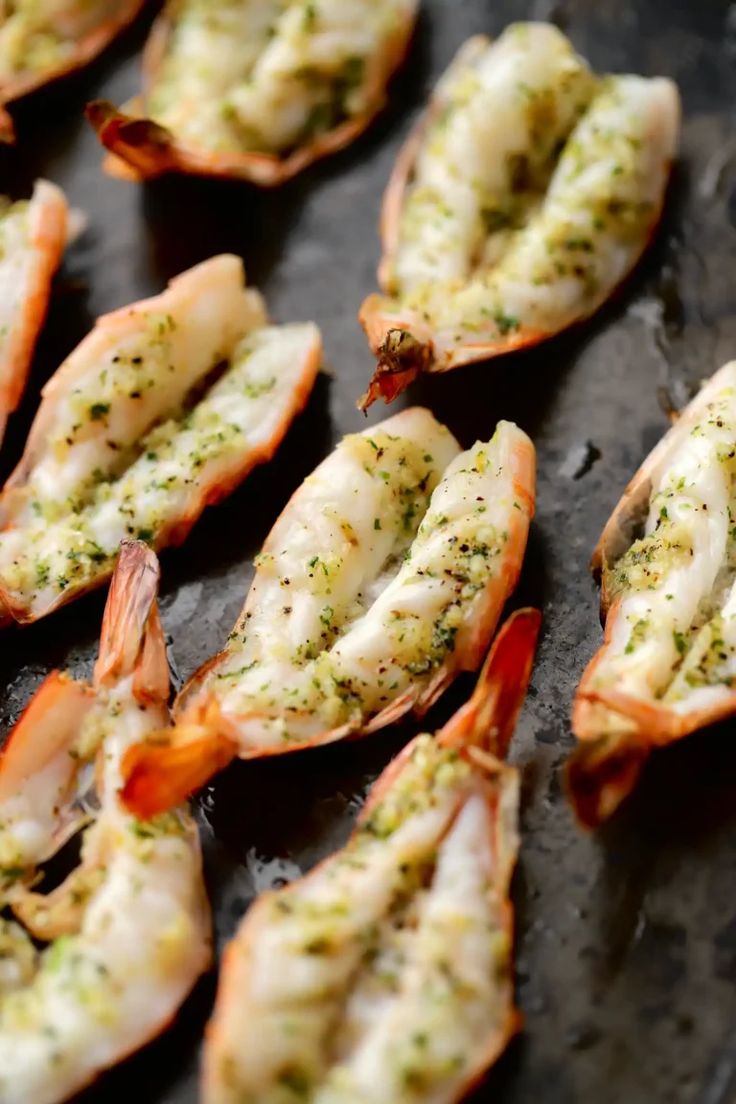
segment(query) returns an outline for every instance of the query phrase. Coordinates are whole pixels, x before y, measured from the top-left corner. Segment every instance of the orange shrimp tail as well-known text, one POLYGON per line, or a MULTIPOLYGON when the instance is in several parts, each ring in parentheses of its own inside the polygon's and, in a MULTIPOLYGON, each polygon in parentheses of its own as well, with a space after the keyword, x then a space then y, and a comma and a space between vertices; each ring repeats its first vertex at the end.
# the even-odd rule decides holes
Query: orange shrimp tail
POLYGON ((126 541, 121 544, 120 555, 111 583, 103 620, 99 654, 94 673, 95 686, 108 685, 132 674, 134 678, 134 693, 138 701, 167 701, 169 693, 169 673, 164 637, 156 602, 160 573, 156 554, 141 541, 126 541))
POLYGON ((57 756, 63 749, 71 746, 78 734, 81 722, 94 701, 94 695, 87 686, 55 671, 45 679, 23 712, 7 739, 0 753, 0 800, 19 791, 28 780, 57 756))
MULTIPOLYGON (((156 744, 152 742, 132 746, 124 757, 122 766, 123 776, 126 780, 121 792, 122 804, 134 815, 147 819, 180 804, 237 756, 237 746, 230 739, 202 726, 191 726, 191 738, 172 744, 170 731, 163 733, 167 743, 156 744)), ((190 731, 186 729, 173 729, 177 736, 190 731)))
POLYGON ((583 742, 569 759, 566 770, 567 789, 578 821, 583 827, 591 829, 596 828, 613 813, 634 788, 650 752, 650 748, 627 735, 613 734, 598 739, 583 742))
POLYGON ((502 627, 486 659, 472 697, 450 720, 438 734, 441 742, 446 745, 462 747, 475 746, 490 752, 501 759, 505 758, 517 718, 525 698, 532 670, 542 615, 537 609, 527 608, 514 612, 502 627))

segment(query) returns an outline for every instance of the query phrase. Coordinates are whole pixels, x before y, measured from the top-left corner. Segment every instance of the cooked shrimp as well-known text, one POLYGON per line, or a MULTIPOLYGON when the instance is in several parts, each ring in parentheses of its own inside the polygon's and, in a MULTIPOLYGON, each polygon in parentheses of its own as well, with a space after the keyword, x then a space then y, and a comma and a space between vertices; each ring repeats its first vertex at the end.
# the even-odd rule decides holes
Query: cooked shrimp
POLYGON ((730 362, 714 375, 639 469, 606 526, 593 558, 593 567, 603 575, 602 604, 606 619, 605 641, 584 674, 577 693, 572 728, 582 744, 570 762, 569 776, 575 809, 583 822, 593 826, 612 812, 632 788, 650 750, 736 712, 736 529, 732 526, 736 510, 736 362, 730 362))
POLYGON ((6 106, 45 84, 87 64, 103 50, 123 28, 131 22, 143 6, 144 0, 16 0, 11 4, 3 3, 0 7, 0 140, 13 141, 15 136, 12 121, 5 110, 6 106))
POLYGON ((462 452, 451 434, 426 411, 415 407, 359 434, 348 436, 294 495, 271 532, 256 563, 256 575, 240 619, 223 652, 198 671, 183 690, 175 708, 177 728, 131 751, 126 761, 125 801, 143 816, 173 805, 237 755, 245 759, 280 754, 376 730, 409 711, 422 715, 461 670, 477 669, 520 572, 534 503, 535 461, 532 441, 512 423, 500 422, 491 441, 462 452))
POLYGON ((321 338, 314 324, 270 325, 259 293, 245 289, 242 262, 224 254, 179 275, 161 295, 104 316, 48 383, 22 459, 0 498, 0 610, 20 621, 33 621, 110 577, 121 539, 135 536, 159 548, 182 540, 206 506, 227 494, 257 464, 271 457, 310 393, 320 361, 321 338), (206 383, 215 367, 222 373, 194 405, 188 398, 193 389, 206 383))
POLYGON ((106 165, 113 173, 138 180, 174 171, 248 179, 262 186, 278 185, 317 159, 351 143, 384 105, 387 84, 405 54, 416 17, 419 0, 220 0, 216 12, 206 0, 169 0, 150 37, 145 59, 146 85, 144 96, 119 111, 102 101, 89 105, 88 116, 102 143, 115 155, 106 165))
POLYGON ((16 921, 0 921, 0 1099, 6 1104, 54 1104, 70 1096, 149 1040, 165 1027, 211 959, 210 927, 196 826, 181 807, 144 825, 126 812, 119 801, 121 759, 130 745, 166 723, 169 681, 164 640, 156 605, 158 566, 154 554, 138 542, 123 547, 110 591, 93 688, 53 674, 42 687, 13 731, 0 762, 0 903, 10 906, 34 938, 49 944, 39 952, 16 921), (59 848, 90 784, 85 767, 96 760, 97 809, 85 815, 94 822, 84 832, 81 865, 47 896, 34 889, 37 865, 59 848))
POLYGON ((680 99, 671 81, 630 76, 595 78, 564 36, 553 26, 532 23, 512 25, 494 44, 484 37, 469 39, 439 83, 427 113, 401 154, 385 195, 382 218, 384 256, 378 273, 384 296, 372 295, 363 303, 360 318, 379 363, 362 406, 381 396, 388 402, 421 371, 440 372, 541 341, 595 312, 633 268, 658 224, 677 140, 680 99))
POLYGON ((53 276, 60 263, 67 240, 68 207, 63 192, 53 184, 40 180, 35 185, 31 200, 12 202, 0 196, 0 445, 3 438, 7 416, 16 409, 23 393, 36 341, 44 321, 53 276))
POLYGON ((288 1104, 297 1100, 319 1104, 408 1104, 419 1099, 444 1104, 460 1099, 501 1053, 519 1023, 513 1004, 512 925, 509 885, 517 851, 518 774, 502 762, 529 681, 539 621, 536 610, 518 612, 503 628, 483 670, 473 698, 437 736, 419 735, 378 779, 347 845, 304 878, 262 897, 253 905, 224 955, 215 1010, 207 1032, 204 1059, 203 1100, 208 1104, 288 1104))

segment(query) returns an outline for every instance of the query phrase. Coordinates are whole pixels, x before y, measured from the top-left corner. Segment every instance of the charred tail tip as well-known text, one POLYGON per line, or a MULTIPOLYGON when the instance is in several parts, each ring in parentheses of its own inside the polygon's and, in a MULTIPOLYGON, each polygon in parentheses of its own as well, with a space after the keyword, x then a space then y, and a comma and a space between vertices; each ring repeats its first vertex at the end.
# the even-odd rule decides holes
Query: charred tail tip
POLYGON ((100 132, 118 113, 116 107, 109 101, 100 99, 92 101, 85 106, 85 115, 87 119, 96 131, 100 132))
POLYGON ((107 100, 94 100, 85 107, 85 115, 103 145, 115 153, 122 153, 121 146, 130 151, 143 150, 160 157, 166 153, 171 143, 171 133, 166 129, 148 118, 125 114, 107 100))
POLYGON ((358 403, 358 408, 364 411, 380 397, 387 404, 407 388, 420 373, 428 371, 433 359, 433 347, 431 342, 423 342, 407 329, 393 328, 388 330, 383 341, 378 350, 378 363, 367 390, 358 403))

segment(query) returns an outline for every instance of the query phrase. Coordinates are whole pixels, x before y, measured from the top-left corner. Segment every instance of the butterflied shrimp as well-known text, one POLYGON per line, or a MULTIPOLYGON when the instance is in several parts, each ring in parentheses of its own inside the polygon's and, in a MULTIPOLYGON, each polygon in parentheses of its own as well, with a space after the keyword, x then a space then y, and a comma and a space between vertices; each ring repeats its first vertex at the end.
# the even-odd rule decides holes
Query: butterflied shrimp
POLYGON ((0 197, 0 445, 2 440, 8 415, 16 409, 23 393, 36 341, 45 318, 53 276, 60 263, 67 240, 68 207, 63 192, 54 185, 42 180, 37 182, 30 200, 13 202, 0 197))
POLYGON ((631 790, 651 749, 670 742, 736 711, 736 500, 736 362, 730 362, 712 377, 639 469, 606 526, 593 557, 593 568, 603 576, 602 605, 606 631, 604 643, 586 669, 577 692, 572 727, 581 743, 568 768, 574 806, 583 823, 593 826, 610 814, 631 790))
POLYGON ((411 710, 421 716, 460 671, 478 668, 521 567, 534 504, 535 460, 533 443, 515 424, 500 422, 492 439, 463 452, 450 433, 425 410, 415 407, 359 434, 348 436, 297 491, 272 530, 256 563, 256 575, 241 616, 224 650, 191 678, 175 705, 176 728, 131 751, 126 763, 125 801, 143 816, 170 806, 235 757, 250 758, 281 754, 376 730, 411 710))
POLYGON ((270 458, 310 393, 321 359, 321 335, 314 324, 270 325, 260 294, 245 289, 242 261, 223 254, 178 276, 162 294, 103 317, 47 384, 22 459, 0 497, 0 615, 32 622, 110 577, 122 538, 139 538, 158 548, 182 541, 206 506, 229 493, 257 464, 270 458))
POLYGON ((385 196, 381 223, 384 251, 378 277, 384 294, 369 296, 359 316, 379 363, 361 405, 366 406, 380 396, 389 402, 421 371, 441 372, 539 342, 595 312, 633 268, 657 227, 677 142, 680 98, 670 80, 622 76, 597 78, 554 26, 533 23, 510 26, 496 42, 480 37, 468 40, 438 85, 427 112, 400 155, 385 196))
POLYGON ((144 0, 14 0, 0 5, 0 140, 13 141, 15 136, 13 125, 5 107, 43 85, 87 64, 103 50, 121 30, 131 22, 142 8, 144 0))
POLYGON ((0 920, 0 1099, 5 1104, 51 1104, 63 1101, 160 1032, 168 1024, 211 958, 210 926, 196 826, 182 807, 144 824, 128 814, 119 801, 121 759, 130 745, 167 722, 169 679, 164 640, 156 605, 158 567, 154 553, 138 542, 123 547, 111 588, 92 687, 53 674, 41 688, 11 735, 0 761, 0 902, 15 911, 16 920, 0 920), (49 895, 34 889, 38 864, 57 850, 83 805, 92 824, 84 831, 81 864, 49 895), (92 784, 88 768, 94 761, 96 781, 92 784), (29 936, 46 945, 38 951, 29 936))
POLYGON ((517 852, 518 774, 503 759, 529 681, 539 621, 536 610, 518 612, 503 628, 482 673, 473 698, 437 736, 419 735, 377 780, 348 844, 301 880, 257 899, 225 952, 214 1013, 207 1031, 204 1059, 203 1098, 206 1104, 289 1104, 298 1100, 318 1104, 404 1104, 420 1100, 446 1104, 459 1100, 498 1057, 519 1024, 513 1003, 512 922, 509 886, 517 852))
POLYGON ((154 27, 145 55, 145 94, 118 112, 109 102, 91 103, 87 113, 102 143, 115 155, 106 164, 113 174, 138 179, 179 172, 247 179, 264 186, 278 185, 317 159, 346 146, 366 127, 385 103, 387 84, 404 57, 416 18, 419 0, 220 0, 216 8, 207 0, 170 0, 154 27))

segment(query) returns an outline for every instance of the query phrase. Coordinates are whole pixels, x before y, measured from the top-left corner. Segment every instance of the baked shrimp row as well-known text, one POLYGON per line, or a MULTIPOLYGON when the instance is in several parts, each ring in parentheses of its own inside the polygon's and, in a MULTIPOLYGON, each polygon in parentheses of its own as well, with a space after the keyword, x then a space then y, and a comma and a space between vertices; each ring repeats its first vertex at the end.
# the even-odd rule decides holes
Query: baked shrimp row
POLYGON ((24 390, 36 342, 45 318, 53 277, 61 261, 68 235, 68 206, 63 192, 50 182, 39 180, 35 185, 30 201, 12 201, 0 195, 0 445, 3 439, 7 418, 18 406, 24 390))
POLYGON ((421 371, 441 371, 539 342, 596 311, 632 269, 651 238, 661 214, 666 185, 677 144, 680 97, 670 80, 623 76, 596 77, 557 28, 542 23, 512 24, 495 43, 480 36, 467 41, 438 85, 427 112, 401 152, 384 198, 382 225, 384 255, 378 273, 384 295, 372 295, 362 305, 360 318, 379 363, 362 405, 368 405, 381 395, 388 402, 421 371))
POLYGON ((56 673, 46 679, 11 734, 0 759, 0 905, 16 917, 0 919, 0 1100, 5 1104, 54 1104, 67 1098, 162 1031, 211 959, 210 927, 196 826, 182 807, 144 824, 133 817, 119 803, 121 761, 129 745, 167 723, 169 683, 165 644, 156 606, 158 568, 154 554, 142 544, 132 542, 123 548, 108 598, 99 656, 91 686, 56 673), (40 867, 79 826, 91 820, 83 835, 80 864, 48 894, 38 887, 40 867))
POLYGON ((215 6, 208 0, 169 0, 153 29, 144 58, 145 87, 143 95, 119 111, 102 101, 89 106, 88 115, 102 143, 115 155, 106 164, 112 173, 139 180, 174 171, 247 179, 264 186, 278 185, 317 159, 343 147, 362 131, 384 104, 388 81, 404 57, 416 18, 419 0, 222 0, 215 6))
POLYGON ((348 844, 304 878, 258 899, 224 954, 215 1009, 205 1040, 203 1093, 204 1104, 411 1104, 419 1100, 445 1104, 459 1100, 497 1059, 519 1024, 513 1001, 512 922, 509 886, 517 852, 518 774, 503 761, 530 674, 539 620, 536 610, 518 612, 501 631, 470 702, 435 736, 419 735, 388 767, 375 785, 348 844))
POLYGON ((581 744, 569 767, 570 790, 581 821, 592 826, 610 814, 631 790, 650 751, 736 712, 736 390, 736 361, 717 372, 682 414, 637 472, 606 526, 594 555, 593 567, 602 574, 602 609, 605 620, 605 641, 582 677, 575 703, 572 727, 581 744))
POLYGON ((320 334, 313 324, 270 325, 259 293, 245 289, 241 260, 222 254, 178 276, 162 294, 104 316, 46 385, 24 454, 0 497, 0 613, 21 621, 34 621, 110 576, 121 539, 135 536, 158 548, 182 541, 205 507, 230 492, 254 465, 271 457, 310 392, 321 358, 320 334))
POLYGON ((143 6, 144 0, 13 0, 0 2, 0 140, 13 141, 15 136, 12 120, 5 109, 7 105, 43 85, 87 64, 102 51, 123 28, 131 22, 143 6))
POLYGON ((421 716, 460 671, 478 668, 504 605, 518 578, 534 506, 535 458, 531 440, 512 423, 500 422, 492 439, 463 452, 451 434, 425 410, 413 407, 362 433, 348 436, 295 493, 266 540, 247 601, 224 650, 193 675, 175 705, 176 728, 131 750, 126 760, 125 801, 143 816, 175 804, 236 756, 248 758, 280 754, 376 730, 410 711, 421 716))

